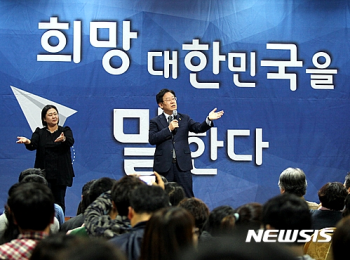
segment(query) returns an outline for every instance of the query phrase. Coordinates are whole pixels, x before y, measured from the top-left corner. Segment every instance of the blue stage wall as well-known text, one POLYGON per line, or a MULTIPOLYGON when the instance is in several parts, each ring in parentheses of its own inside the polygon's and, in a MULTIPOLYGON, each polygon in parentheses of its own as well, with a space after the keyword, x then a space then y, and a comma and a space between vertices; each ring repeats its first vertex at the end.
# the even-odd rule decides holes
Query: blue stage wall
POLYGON ((328 181, 343 181, 349 168, 349 93, 349 36, 350 14, 348 1, 262 0, 194 0, 190 1, 150 0, 103 0, 25 1, 1 0, 0 5, 0 134, 2 145, 0 152, 0 207, 6 203, 8 188, 16 181, 21 170, 34 166, 35 152, 27 151, 23 145, 16 144, 16 136, 31 136, 34 125, 40 126, 40 109, 47 103, 58 104, 62 122, 72 128, 75 140, 72 151, 76 176, 72 187, 67 190, 67 215, 73 216, 79 203, 82 185, 90 180, 106 176, 118 179, 124 175, 133 172, 144 174, 151 171, 153 147, 148 144, 148 122, 159 113, 155 99, 156 93, 163 88, 174 89, 178 98, 178 112, 188 114, 197 121, 202 121, 213 108, 224 109, 225 115, 215 123, 215 127, 204 135, 190 137, 194 167, 194 191, 196 196, 206 202, 210 208, 225 204, 235 207, 251 201, 263 202, 280 192, 277 185, 279 175, 286 167, 299 167, 305 171, 308 181, 307 200, 318 201, 317 190, 328 181))

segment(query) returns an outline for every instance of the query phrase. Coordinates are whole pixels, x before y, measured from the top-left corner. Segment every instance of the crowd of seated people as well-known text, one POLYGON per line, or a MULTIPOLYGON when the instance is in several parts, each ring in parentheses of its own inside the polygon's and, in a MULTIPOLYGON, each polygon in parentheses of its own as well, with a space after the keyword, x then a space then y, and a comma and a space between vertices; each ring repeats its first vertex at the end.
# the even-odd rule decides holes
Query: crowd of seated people
MULTIPOLYGON (((127 175, 117 180, 105 177, 89 181, 82 187, 82 197, 75 216, 65 221, 62 209, 54 203, 52 192, 48 187, 44 172, 39 169, 27 169, 20 174, 18 183, 10 187, 4 213, 0 217, 0 259, 61 260, 100 259, 133 260, 224 259, 301 259, 306 260, 317 259, 341 259, 350 244, 350 178, 350 174, 346 175, 344 184, 337 182, 327 182, 318 191, 319 202, 310 202, 305 199, 307 185, 306 174, 300 168, 286 168, 279 176, 278 185, 281 192, 264 203, 252 202, 239 205, 236 209, 229 205, 220 205, 211 210, 200 198, 187 198, 181 186, 176 183, 169 182, 163 177, 155 173, 157 181, 151 185, 146 184, 136 175, 127 175), (305 234, 292 233, 296 230, 327 230, 329 241, 319 245, 309 244, 316 241, 307 241, 305 234), (262 238, 270 240, 268 244, 250 240, 259 239, 260 233, 262 238), (248 232, 253 232, 247 242, 248 232)), ((311 238, 321 233, 309 234, 311 238)))

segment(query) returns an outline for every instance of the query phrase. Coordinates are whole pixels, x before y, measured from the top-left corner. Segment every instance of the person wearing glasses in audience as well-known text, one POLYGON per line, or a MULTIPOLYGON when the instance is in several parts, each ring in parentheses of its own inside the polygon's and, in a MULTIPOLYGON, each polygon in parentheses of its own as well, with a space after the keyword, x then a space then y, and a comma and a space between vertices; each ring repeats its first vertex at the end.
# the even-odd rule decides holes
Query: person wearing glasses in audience
POLYGON ((224 111, 220 111, 216 112, 216 108, 213 109, 202 123, 196 122, 187 115, 181 113, 177 113, 177 98, 175 92, 172 90, 162 88, 156 96, 156 101, 158 105, 163 111, 163 113, 156 117, 150 120, 149 137, 149 143, 156 146, 154 157, 154 161, 153 170, 162 175, 170 182, 176 182, 183 187, 187 197, 194 197, 192 182, 192 177, 191 170, 193 167, 191 157, 191 153, 188 140, 189 132, 200 133, 206 132, 208 130, 213 126, 213 120, 219 119, 224 113, 224 111))

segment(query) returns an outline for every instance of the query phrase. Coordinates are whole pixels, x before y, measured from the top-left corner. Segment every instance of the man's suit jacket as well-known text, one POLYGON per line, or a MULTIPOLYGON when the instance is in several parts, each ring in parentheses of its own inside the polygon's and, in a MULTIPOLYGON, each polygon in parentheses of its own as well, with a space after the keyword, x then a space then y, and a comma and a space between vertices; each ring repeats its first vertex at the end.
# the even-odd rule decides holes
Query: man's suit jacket
POLYGON ((310 210, 312 219, 312 229, 320 229, 328 227, 335 227, 338 222, 342 219, 342 212, 338 211, 324 210, 310 210))
POLYGON ((163 112, 162 114, 150 120, 149 137, 149 143, 152 145, 156 145, 156 150, 154 156, 154 161, 153 170, 157 172, 162 173, 169 171, 172 163, 173 153, 173 146, 175 149, 177 162, 181 171, 190 171, 193 167, 191 157, 191 153, 188 141, 189 132, 202 133, 214 126, 212 121, 210 127, 205 121, 202 123, 196 122, 187 115, 179 113, 177 117, 179 127, 174 135, 169 129, 167 120, 163 112))

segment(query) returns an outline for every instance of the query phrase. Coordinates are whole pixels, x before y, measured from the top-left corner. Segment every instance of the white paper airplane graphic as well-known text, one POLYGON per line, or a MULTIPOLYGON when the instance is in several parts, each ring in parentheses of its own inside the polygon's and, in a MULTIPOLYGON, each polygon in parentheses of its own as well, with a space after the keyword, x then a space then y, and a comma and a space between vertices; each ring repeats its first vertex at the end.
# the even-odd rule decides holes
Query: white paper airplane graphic
POLYGON ((57 103, 47 99, 38 96, 22 90, 11 86, 11 88, 21 108, 33 133, 37 127, 42 127, 41 114, 42 108, 46 105, 50 104, 56 106, 59 112, 59 125, 63 126, 67 118, 77 112, 77 111, 57 103))

